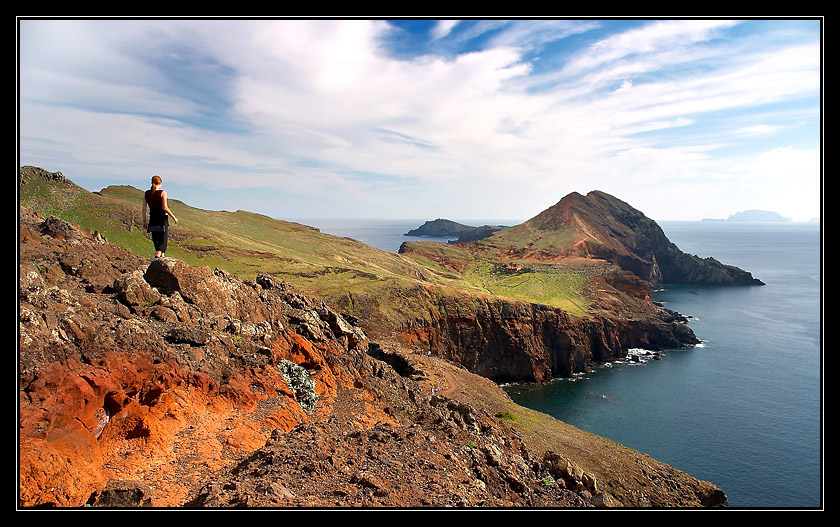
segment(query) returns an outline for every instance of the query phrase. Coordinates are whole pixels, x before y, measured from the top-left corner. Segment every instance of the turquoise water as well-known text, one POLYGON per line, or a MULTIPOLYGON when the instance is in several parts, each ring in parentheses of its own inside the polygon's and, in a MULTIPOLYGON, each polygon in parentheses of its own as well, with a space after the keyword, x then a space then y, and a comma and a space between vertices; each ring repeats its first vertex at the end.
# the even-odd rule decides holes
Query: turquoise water
MULTIPOLYGON (((821 250, 819 226, 810 224, 742 224, 715 222, 659 222, 668 237, 684 251, 742 267, 767 284, 761 287, 703 287, 669 286, 654 296, 672 309, 693 317, 690 325, 703 343, 699 348, 668 351, 663 358, 639 365, 621 364, 601 368, 574 381, 558 380, 543 386, 510 386, 506 388, 517 402, 650 455, 699 478, 714 482, 725 491, 733 508, 809 508, 822 506, 821 412, 821 250)), ((404 233, 426 221, 303 221, 328 233, 352 237, 383 250, 397 251, 404 233)), ((489 221, 481 223, 514 224, 518 222, 489 221)))

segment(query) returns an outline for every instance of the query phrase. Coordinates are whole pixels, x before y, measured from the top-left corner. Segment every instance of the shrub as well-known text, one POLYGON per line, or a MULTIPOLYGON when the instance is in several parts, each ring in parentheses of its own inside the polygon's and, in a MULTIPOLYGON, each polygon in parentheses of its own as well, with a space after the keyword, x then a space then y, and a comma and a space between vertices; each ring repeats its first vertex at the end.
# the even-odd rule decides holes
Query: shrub
POLYGON ((518 420, 514 415, 507 411, 502 411, 495 414, 495 417, 505 420, 513 422, 518 422, 518 420))
POLYGON ((282 359, 278 367, 296 398, 301 407, 306 411, 313 409, 317 402, 318 396, 315 390, 315 382, 311 377, 306 369, 288 360, 282 359))

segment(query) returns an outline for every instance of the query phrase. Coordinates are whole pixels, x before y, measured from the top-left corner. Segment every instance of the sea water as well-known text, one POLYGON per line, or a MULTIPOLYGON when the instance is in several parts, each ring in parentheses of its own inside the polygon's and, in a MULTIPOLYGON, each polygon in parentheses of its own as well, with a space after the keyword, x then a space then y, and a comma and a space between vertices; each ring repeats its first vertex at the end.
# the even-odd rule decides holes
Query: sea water
MULTIPOLYGON (((821 242, 819 225, 801 223, 659 222, 669 239, 683 251, 743 268, 764 282, 765 286, 731 287, 667 286, 653 297, 670 308, 691 317, 689 324, 703 344, 695 348, 666 351, 662 359, 640 363, 616 363, 572 380, 556 380, 544 385, 513 385, 505 388, 516 402, 647 454, 699 478, 715 483, 726 493, 733 508, 809 508, 822 506, 822 435, 821 242)), ((424 221, 311 221, 307 223, 331 234, 352 237, 377 248, 396 252, 401 242, 413 239, 402 235, 424 221)), ((481 224, 513 224, 517 222, 488 221, 481 224)))

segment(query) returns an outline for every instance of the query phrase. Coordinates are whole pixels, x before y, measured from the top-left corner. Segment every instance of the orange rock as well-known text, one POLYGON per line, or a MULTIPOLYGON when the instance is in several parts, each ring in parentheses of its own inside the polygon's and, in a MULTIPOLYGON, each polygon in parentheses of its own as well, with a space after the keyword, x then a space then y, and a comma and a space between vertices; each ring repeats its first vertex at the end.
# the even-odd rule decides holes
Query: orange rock
POLYGON ((79 423, 68 423, 48 441, 31 437, 21 437, 20 444, 19 471, 20 478, 19 503, 22 507, 46 506, 75 507, 82 505, 89 495, 105 484, 106 479, 101 472, 102 457, 99 447, 91 435, 79 423))
POLYGON ((263 446, 269 434, 260 432, 254 423, 246 422, 239 422, 234 429, 223 432, 221 436, 225 444, 234 449, 249 452, 253 451, 263 446))

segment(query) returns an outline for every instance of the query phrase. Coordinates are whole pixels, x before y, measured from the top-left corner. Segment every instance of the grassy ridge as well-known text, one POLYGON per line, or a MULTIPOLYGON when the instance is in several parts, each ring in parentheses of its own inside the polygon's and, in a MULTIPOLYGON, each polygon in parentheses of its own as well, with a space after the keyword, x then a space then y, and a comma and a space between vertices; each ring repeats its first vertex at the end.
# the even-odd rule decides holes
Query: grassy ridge
MULTIPOLYGON (((475 255, 460 246, 427 242, 409 245, 422 249, 400 254, 375 249, 355 240, 325 234, 311 227, 245 211, 212 211, 195 208, 171 198, 169 205, 179 220, 179 224, 170 223, 170 240, 167 255, 191 264, 222 268, 246 279, 253 279, 258 273, 266 272, 294 284, 300 290, 351 307, 357 297, 375 298, 382 312, 401 312, 403 317, 420 307, 398 292, 420 286, 448 290, 490 294, 557 306, 583 316, 588 302, 579 292, 583 278, 573 273, 528 271, 516 274, 500 274, 491 258, 475 255)), ((19 194, 21 204, 45 216, 55 215, 88 229, 97 230, 111 242, 138 254, 152 256, 153 247, 142 227, 142 191, 129 186, 110 186, 94 194, 66 180, 47 180, 40 169, 25 166, 21 171, 19 194)))

